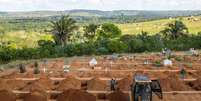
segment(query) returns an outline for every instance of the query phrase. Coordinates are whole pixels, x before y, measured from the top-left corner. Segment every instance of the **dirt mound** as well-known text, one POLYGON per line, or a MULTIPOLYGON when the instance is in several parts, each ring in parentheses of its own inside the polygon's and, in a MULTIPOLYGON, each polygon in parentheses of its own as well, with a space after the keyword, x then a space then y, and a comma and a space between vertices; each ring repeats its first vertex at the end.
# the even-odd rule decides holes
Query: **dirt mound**
POLYGON ((188 83, 190 87, 191 86, 194 90, 199 90, 200 92, 201 88, 201 77, 200 77, 196 80, 188 83))
POLYGON ((170 76, 166 78, 160 79, 160 83, 162 87, 162 90, 165 91, 184 91, 192 89, 186 85, 185 82, 184 82, 180 80, 179 81, 179 77, 175 75, 170 75, 170 76))
POLYGON ((107 82, 106 81, 102 81, 97 78, 93 78, 93 79, 87 82, 87 89, 89 90, 93 90, 102 91, 107 89, 107 82))
POLYGON ((62 60, 57 60, 49 62, 48 67, 51 69, 58 68, 62 68, 64 64, 64 61, 62 60))
POLYGON ((60 90, 65 91, 63 90, 74 89, 81 89, 81 81, 78 80, 71 76, 68 76, 65 80, 61 81, 57 89, 60 91, 60 90))
POLYGON ((70 89, 63 92, 63 93, 58 96, 57 101, 96 101, 96 97, 91 94, 88 93, 80 90, 72 89, 70 89))
POLYGON ((48 101, 48 97, 46 93, 42 91, 32 91, 31 93, 24 96, 23 101, 48 101))
POLYGON ((0 79, 0 90, 4 89, 11 90, 16 90, 21 88, 25 86, 27 84, 25 82, 18 80, 12 80, 4 79, 0 79))
POLYGON ((120 91, 115 91, 117 92, 114 92, 108 95, 108 97, 109 101, 129 101, 129 95, 124 93, 120 91))
POLYGON ((16 101, 16 97, 17 98, 15 94, 9 91, 5 90, 1 90, 0 93, 0 100, 3 101, 16 101))
POLYGON ((130 90, 130 86, 133 82, 131 78, 130 77, 126 77, 126 78, 121 79, 123 80, 118 81, 117 86, 119 90, 125 91, 129 91, 130 90))
POLYGON ((15 78, 20 74, 16 71, 11 72, 7 73, 5 70, 5 73, 0 74, 2 75, 1 78, 7 79, 11 78, 15 78))
POLYGON ((27 91, 28 89, 28 91, 31 90, 39 90, 37 89, 41 90, 39 89, 44 90, 51 90, 53 87, 52 81, 46 76, 40 76, 42 77, 38 80, 32 82, 27 85, 22 89, 27 91))
POLYGON ((11 89, 7 83, 7 80, 3 79, 0 79, 0 90, 6 89, 11 90, 11 89))

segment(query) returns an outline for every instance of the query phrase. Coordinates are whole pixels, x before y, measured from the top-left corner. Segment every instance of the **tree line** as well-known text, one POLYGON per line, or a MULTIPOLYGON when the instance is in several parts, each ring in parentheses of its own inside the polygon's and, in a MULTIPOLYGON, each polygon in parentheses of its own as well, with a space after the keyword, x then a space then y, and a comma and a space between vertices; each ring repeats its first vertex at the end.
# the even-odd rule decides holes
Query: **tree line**
POLYGON ((0 63, 4 63, 8 62, 12 60, 25 59, 33 59, 48 58, 65 57, 85 55, 97 55, 117 53, 129 53, 146 52, 161 51, 161 49, 166 47, 175 50, 189 50, 187 49, 192 48, 201 49, 201 33, 196 34, 198 35, 189 34, 186 25, 182 21, 178 20, 168 24, 166 28, 160 32, 153 35, 151 35, 147 32, 142 32, 138 34, 134 35, 122 35, 121 31, 115 24, 109 23, 100 24, 98 25, 94 24, 90 24, 83 27, 84 33, 79 33, 79 29, 76 21, 68 16, 62 16, 59 20, 51 22, 51 32, 54 38, 54 41, 48 41, 42 40, 38 41, 39 47, 35 48, 30 48, 14 49, 10 47, 6 46, 0 46, 0 63))

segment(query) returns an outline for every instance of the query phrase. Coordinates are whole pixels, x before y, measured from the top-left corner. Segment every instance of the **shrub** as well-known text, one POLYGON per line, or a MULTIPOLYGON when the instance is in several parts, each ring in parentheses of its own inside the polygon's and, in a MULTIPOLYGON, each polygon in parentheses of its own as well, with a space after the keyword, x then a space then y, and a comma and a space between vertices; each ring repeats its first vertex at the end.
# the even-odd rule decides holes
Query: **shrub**
POLYGON ((129 41, 128 46, 128 51, 130 52, 134 52, 132 53, 137 52, 141 52, 145 51, 144 47, 143 43, 144 44, 142 40, 138 39, 131 39, 133 40, 129 41))
POLYGON ((126 48, 127 50, 127 45, 122 42, 118 40, 111 40, 111 42, 110 40, 108 44, 107 42, 107 49, 108 49, 110 53, 118 53, 125 52, 126 48))
POLYGON ((104 47, 99 47, 101 48, 98 48, 96 53, 100 55, 103 54, 108 54, 109 52, 109 50, 108 49, 104 47))

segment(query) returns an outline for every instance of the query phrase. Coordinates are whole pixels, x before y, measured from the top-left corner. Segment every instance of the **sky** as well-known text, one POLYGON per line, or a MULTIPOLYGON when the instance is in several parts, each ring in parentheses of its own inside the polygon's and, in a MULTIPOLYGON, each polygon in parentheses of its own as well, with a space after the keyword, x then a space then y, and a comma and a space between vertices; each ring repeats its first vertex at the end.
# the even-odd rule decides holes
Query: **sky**
POLYGON ((201 10, 201 0, 0 0, 0 11, 30 11, 49 10, 60 11, 64 10, 79 9, 84 9, 103 10, 110 10, 108 11, 115 10, 201 10))

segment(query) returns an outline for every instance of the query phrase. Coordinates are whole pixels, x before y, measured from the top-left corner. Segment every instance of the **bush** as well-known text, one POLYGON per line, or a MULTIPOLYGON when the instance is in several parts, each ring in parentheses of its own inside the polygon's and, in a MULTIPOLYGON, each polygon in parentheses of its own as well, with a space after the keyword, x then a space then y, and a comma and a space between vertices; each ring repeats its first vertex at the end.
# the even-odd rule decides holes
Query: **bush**
POLYGON ((53 46, 56 44, 52 41, 48 40, 39 40, 38 42, 38 46, 42 47, 53 46))
POLYGON ((101 48, 98 48, 96 53, 100 55, 103 54, 108 54, 109 52, 109 50, 108 49, 104 47, 99 47, 101 48))
POLYGON ((21 60, 34 59, 47 58, 66 57, 80 55, 106 54, 129 52, 135 53, 140 52, 161 51, 162 48, 166 47, 171 49, 172 50, 180 51, 184 50, 188 50, 191 48, 201 49, 201 34, 188 36, 179 37, 179 38, 172 40, 163 38, 162 39, 160 35, 149 35, 145 33, 144 34, 136 35, 125 35, 120 38, 121 39, 113 38, 115 39, 105 38, 91 42, 79 43, 71 43, 64 46, 57 46, 47 43, 49 44, 41 44, 41 47, 33 48, 27 48, 17 49, 7 46, 0 46, 0 63, 4 63, 8 62, 12 60, 16 60, 21 59, 21 60))
POLYGON ((128 48, 126 44, 118 40, 112 40, 108 42, 107 45, 107 49, 108 49, 110 53, 118 53, 125 52, 126 49, 127 51, 127 47, 128 48))

